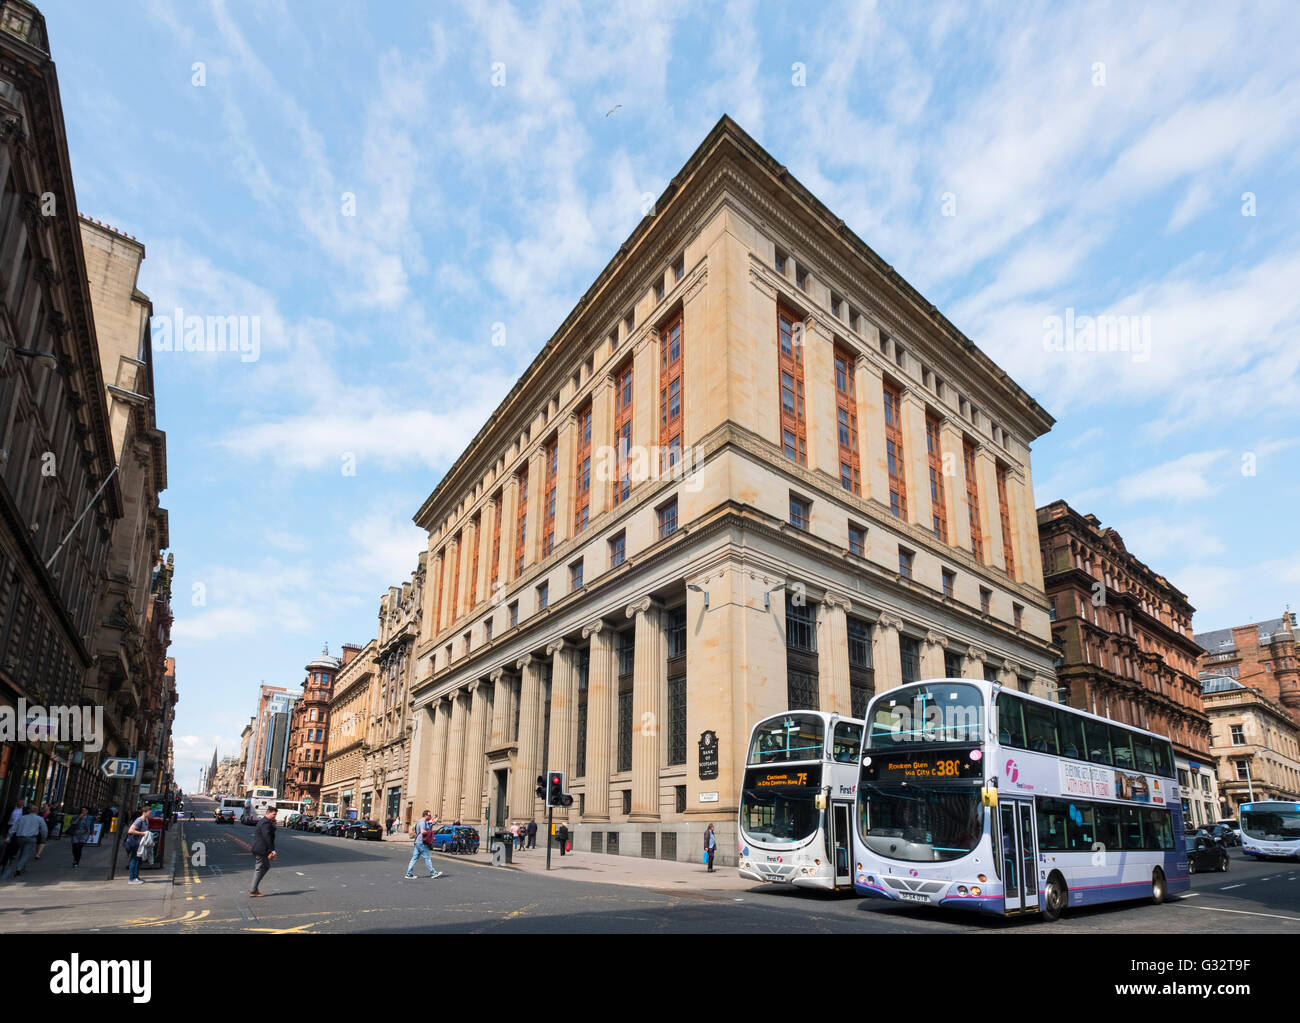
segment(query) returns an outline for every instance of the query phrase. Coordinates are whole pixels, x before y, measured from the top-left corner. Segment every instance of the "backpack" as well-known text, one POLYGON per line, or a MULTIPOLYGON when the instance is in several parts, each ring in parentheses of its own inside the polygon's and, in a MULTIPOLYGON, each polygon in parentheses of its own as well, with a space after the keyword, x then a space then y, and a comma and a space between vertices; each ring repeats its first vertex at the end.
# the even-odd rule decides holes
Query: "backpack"
POLYGON ((433 831, 432 826, 424 827, 420 832, 420 841, 427 847, 432 848, 433 844, 433 831))

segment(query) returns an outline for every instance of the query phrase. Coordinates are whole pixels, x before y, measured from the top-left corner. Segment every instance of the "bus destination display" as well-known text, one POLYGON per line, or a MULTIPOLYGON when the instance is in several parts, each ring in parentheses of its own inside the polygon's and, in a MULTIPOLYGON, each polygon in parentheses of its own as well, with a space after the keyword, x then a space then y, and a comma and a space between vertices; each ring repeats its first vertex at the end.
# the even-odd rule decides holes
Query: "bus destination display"
POLYGON ((977 751, 964 749, 929 753, 903 753, 885 756, 874 753, 864 760, 863 775, 866 780, 881 782, 899 782, 928 780, 983 779, 983 767, 977 751), (978 759, 972 759, 972 752, 976 753, 978 759))
POLYGON ((821 770, 819 765, 804 765, 786 768, 750 768, 747 774, 747 788, 758 790, 781 788, 819 788, 821 781, 821 770))

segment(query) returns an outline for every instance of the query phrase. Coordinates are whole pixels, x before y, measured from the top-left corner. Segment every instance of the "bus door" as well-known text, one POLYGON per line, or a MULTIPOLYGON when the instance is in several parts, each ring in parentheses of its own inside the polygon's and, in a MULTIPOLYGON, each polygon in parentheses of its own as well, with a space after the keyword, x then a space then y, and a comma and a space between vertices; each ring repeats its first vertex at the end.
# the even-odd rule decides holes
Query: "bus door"
POLYGON ((853 803, 833 800, 831 818, 831 840, 834 868, 835 887, 852 885, 851 864, 851 828, 853 803))
POLYGON ((1003 798, 999 803, 1000 839, 1005 907, 1007 913, 1037 912, 1039 907, 1036 861, 1035 819, 1034 804, 1030 801, 1003 798))

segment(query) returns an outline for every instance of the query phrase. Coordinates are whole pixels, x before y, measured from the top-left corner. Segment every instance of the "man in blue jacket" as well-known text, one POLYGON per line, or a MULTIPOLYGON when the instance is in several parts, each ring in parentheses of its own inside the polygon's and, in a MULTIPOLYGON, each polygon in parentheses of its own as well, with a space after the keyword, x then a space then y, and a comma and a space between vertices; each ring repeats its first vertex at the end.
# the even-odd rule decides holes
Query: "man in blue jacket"
POLYGON ((254 879, 250 897, 264 897, 267 893, 259 892, 259 886, 263 878, 269 870, 270 864, 276 857, 275 848, 276 807, 272 806, 267 808, 265 815, 256 822, 252 848, 255 864, 254 879))

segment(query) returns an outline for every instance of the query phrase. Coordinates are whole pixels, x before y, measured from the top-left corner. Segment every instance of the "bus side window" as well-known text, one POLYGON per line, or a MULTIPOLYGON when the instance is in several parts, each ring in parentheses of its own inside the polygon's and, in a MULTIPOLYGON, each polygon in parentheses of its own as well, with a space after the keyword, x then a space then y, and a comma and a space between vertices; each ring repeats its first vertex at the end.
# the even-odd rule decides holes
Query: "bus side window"
POLYGON ((1060 755, 1074 759, 1086 759, 1086 746, 1083 736, 1083 719, 1061 708, 1057 708, 1055 712, 1058 733, 1060 738, 1060 755))
POLYGON ((1069 819, 1068 828, 1068 848, 1073 851, 1090 851, 1096 839, 1096 830, 1094 818, 1094 808, 1092 804, 1078 803, 1074 804, 1075 815, 1069 819))
POLYGON ((1153 773, 1155 767, 1152 741, 1151 737, 1134 733, 1133 741, 1136 769, 1146 773, 1153 773))
POLYGON ((1087 739, 1088 759, 1091 763, 1109 766, 1112 764, 1109 743, 1109 729, 1107 725, 1101 722, 1085 719, 1083 722, 1087 739))
POLYGON ((1123 843, 1120 826, 1120 807, 1113 804, 1096 804, 1096 814, 1098 826, 1097 840, 1107 849, 1119 850, 1123 848, 1123 843))
POLYGON ((1174 772, 1170 746, 1164 740, 1155 740, 1154 745, 1156 764, 1155 772, 1162 777, 1174 777, 1174 772))
POLYGON ((1053 754, 1058 755, 1058 745, 1053 708, 1040 706, 1026 701, 1023 708, 1025 726, 1028 736, 1028 750, 1053 754))
POLYGON ((1140 851, 1145 848, 1143 834, 1141 813, 1138 807, 1119 807, 1122 847, 1125 851, 1140 851))
POLYGON ((999 743, 1022 749, 1026 748, 1024 728, 1022 717, 1022 701, 1004 692, 999 695, 996 706, 998 719, 999 743))
POLYGON ((1066 849, 1066 838, 1065 823, 1066 809, 1064 804, 1060 801, 1048 798, 1039 798, 1037 802, 1038 830, 1038 846, 1041 851, 1062 851, 1066 849))
POLYGON ((1168 811, 1143 808, 1142 814, 1145 844, 1145 849, 1152 851, 1164 851, 1173 849, 1172 832, 1168 811))
POLYGON ((1110 725, 1111 750, 1115 768, 1132 769, 1134 764, 1132 747, 1131 743, 1132 735, 1127 729, 1116 725, 1110 725))

